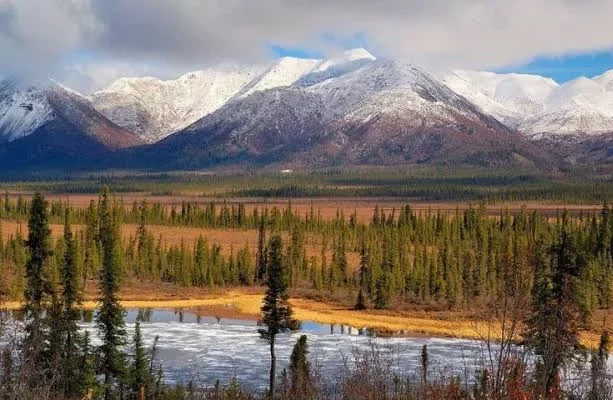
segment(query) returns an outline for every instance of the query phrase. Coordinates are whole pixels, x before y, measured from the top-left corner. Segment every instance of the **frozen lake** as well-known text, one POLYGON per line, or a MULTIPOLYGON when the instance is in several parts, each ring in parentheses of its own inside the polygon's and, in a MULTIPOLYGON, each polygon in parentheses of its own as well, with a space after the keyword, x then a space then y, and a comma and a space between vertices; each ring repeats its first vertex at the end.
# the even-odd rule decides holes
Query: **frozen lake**
MULTIPOLYGON (((128 332, 131 338, 136 317, 140 314, 142 332, 147 345, 151 346, 155 337, 159 336, 156 358, 162 364, 166 381, 186 383, 192 380, 200 384, 213 385, 217 379, 224 384, 234 377, 251 390, 263 390, 267 385, 269 362, 269 348, 267 343, 259 337, 257 324, 253 321, 199 317, 192 313, 169 310, 128 310, 126 319, 128 332)), ((376 338, 364 331, 349 327, 322 325, 305 320, 300 331, 279 336, 276 345, 278 363, 277 370, 282 371, 287 364, 293 346, 300 335, 307 334, 310 353, 309 358, 314 367, 318 368, 324 378, 332 383, 345 370, 345 364, 351 365, 357 352, 365 352, 371 349, 385 353, 392 362, 393 368, 406 374, 417 371, 423 344, 427 344, 432 367, 437 370, 464 376, 466 372, 474 376, 475 362, 483 356, 484 347, 480 342, 465 340, 396 337, 390 338, 376 338)), ((82 326, 88 330, 93 329, 92 322, 82 322, 82 326)))

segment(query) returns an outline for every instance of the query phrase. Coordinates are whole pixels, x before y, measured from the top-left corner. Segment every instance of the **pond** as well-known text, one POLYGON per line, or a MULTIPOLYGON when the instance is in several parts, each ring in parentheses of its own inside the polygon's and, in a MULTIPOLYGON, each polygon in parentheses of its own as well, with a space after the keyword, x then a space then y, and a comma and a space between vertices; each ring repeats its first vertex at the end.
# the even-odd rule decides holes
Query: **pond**
MULTIPOLYGON (((212 385, 218 380, 225 385, 234 376, 247 388, 253 390, 264 390, 267 384, 269 363, 269 348, 266 342, 259 337, 257 323, 253 321, 200 316, 188 311, 157 309, 139 310, 129 309, 126 316, 128 334, 132 336, 136 318, 141 319, 141 328, 146 344, 150 347, 158 336, 156 358, 163 366, 165 380, 171 383, 186 383, 193 381, 201 385, 212 385)), ((432 369, 449 374, 458 374, 464 377, 467 371, 471 379, 485 349, 482 343, 476 341, 418 337, 395 337, 385 338, 372 336, 372 332, 352 327, 323 325, 304 320, 300 331, 279 335, 276 347, 278 362, 278 372, 288 365, 291 349, 301 334, 308 335, 309 357, 312 364, 328 382, 332 382, 351 366, 356 354, 373 350, 384 353, 394 369, 406 374, 418 371, 422 346, 427 343, 432 369)), ((93 331, 92 313, 86 313, 80 325, 85 329, 93 331)))

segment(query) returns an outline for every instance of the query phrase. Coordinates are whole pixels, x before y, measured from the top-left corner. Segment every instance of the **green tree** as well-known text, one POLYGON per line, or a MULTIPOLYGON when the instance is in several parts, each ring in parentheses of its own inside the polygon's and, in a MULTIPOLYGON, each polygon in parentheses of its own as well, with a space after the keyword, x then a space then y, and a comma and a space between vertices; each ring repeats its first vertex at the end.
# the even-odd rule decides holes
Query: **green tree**
POLYGON ((265 220, 263 215, 259 220, 258 237, 258 243, 256 257, 256 282, 263 282, 266 272, 267 264, 266 233, 265 220))
POLYGON ((364 292, 366 284, 366 278, 369 274, 368 267, 368 259, 365 240, 362 238, 360 246, 360 254, 359 277, 359 288, 358 295, 356 300, 355 309, 358 310, 365 310, 367 307, 364 292))
POLYGON ((24 305, 23 310, 25 314, 25 336, 23 342, 23 355, 25 363, 30 370, 30 384, 34 385, 38 384, 46 368, 46 363, 44 354, 46 349, 47 331, 43 323, 44 309, 44 302, 52 292, 52 288, 45 273, 45 267, 51 254, 50 245, 50 230, 48 220, 47 202, 41 194, 36 193, 33 198, 30 210, 30 216, 28 222, 29 233, 26 245, 29 252, 29 257, 26 263, 26 286, 24 292, 24 305))
POLYGON ((293 319, 291 307, 289 303, 288 282, 288 275, 284 268, 283 255, 283 243, 280 235, 276 235, 271 238, 268 248, 268 262, 267 269, 266 292, 261 310, 262 323, 267 327, 259 330, 261 337, 269 342, 271 358, 269 396, 274 397, 275 390, 276 368, 275 341, 278 334, 299 328, 297 321, 293 319))
POLYGON ((150 387, 152 382, 152 378, 150 372, 150 361, 143 343, 140 321, 136 320, 133 342, 133 351, 134 351, 132 364, 130 370, 130 382, 131 388, 134 398, 139 399, 149 398, 150 394, 150 387))
POLYGON ((100 278, 101 292, 100 305, 96 317, 96 323, 102 342, 99 348, 99 372, 103 376, 104 392, 104 399, 109 400, 113 398, 113 386, 123 378, 125 370, 125 356, 122 350, 125 340, 124 312, 118 301, 117 294, 119 290, 120 280, 119 228, 109 198, 108 189, 104 189, 99 205, 99 239, 102 252, 102 269, 100 278))
POLYGON ((578 303, 577 293, 579 289, 578 278, 582 271, 578 261, 578 250, 574 239, 571 234, 568 218, 564 215, 557 241, 547 248, 541 243, 537 249, 535 260, 535 283, 533 289, 533 298, 532 313, 527 322, 527 336, 529 344, 541 358, 541 375, 538 379, 543 393, 559 393, 559 372, 561 367, 568 362, 579 345, 578 329, 581 318, 581 309, 578 303))
POLYGON ((312 397, 312 387, 313 387, 310 368, 310 364, 307 358, 308 354, 307 336, 302 334, 296 343, 291 353, 289 369, 291 386, 290 389, 290 394, 292 399, 308 399, 312 397))
POLYGON ((76 262, 76 249, 71 226, 69 209, 65 213, 64 236, 64 244, 65 248, 61 272, 62 290, 62 306, 63 312, 60 325, 62 334, 63 344, 62 356, 63 360, 62 365, 62 381, 63 391, 66 396, 81 394, 82 382, 81 383, 82 376, 75 371, 79 371, 78 365, 79 361, 79 341, 78 327, 77 323, 79 316, 78 306, 81 298, 79 288, 78 276, 76 262))

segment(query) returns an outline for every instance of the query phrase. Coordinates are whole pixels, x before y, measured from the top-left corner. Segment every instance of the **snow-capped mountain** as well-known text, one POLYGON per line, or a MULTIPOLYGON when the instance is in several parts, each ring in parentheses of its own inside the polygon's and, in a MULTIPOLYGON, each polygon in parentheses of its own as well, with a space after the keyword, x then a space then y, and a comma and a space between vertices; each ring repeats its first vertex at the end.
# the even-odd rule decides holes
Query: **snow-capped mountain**
POLYGON ((0 83, 0 142, 12 141, 19 138, 29 135, 46 122, 53 118, 53 110, 47 99, 45 91, 37 87, 27 86, 23 87, 17 80, 5 80, 0 83))
POLYGON ((269 65, 241 66, 224 64, 185 74, 173 81, 154 78, 122 78, 86 97, 53 81, 40 85, 26 85, 14 80, 0 81, 0 156, 6 164, 18 160, 28 166, 34 163, 60 165, 76 157, 85 165, 116 167, 196 168, 227 163, 287 163, 305 165, 439 163, 482 165, 507 164, 536 165, 556 159, 572 163, 587 163, 591 160, 608 160, 613 136, 613 70, 592 78, 578 78, 561 85, 548 78, 532 75, 460 70, 438 73, 398 61, 377 59, 365 50, 355 49, 324 59, 281 58, 269 65), (572 154, 572 147, 589 150, 587 155, 572 154), (139 148, 127 151, 114 151, 134 146, 139 148))
POLYGON ((16 80, 7 80, 0 83, 0 165, 3 169, 49 165, 59 166, 74 162, 87 162, 91 156, 98 155, 143 143, 133 132, 119 127, 95 110, 90 101, 84 96, 53 81, 49 81, 35 86, 25 85, 16 80))
POLYGON ((187 126, 219 108, 235 95, 248 83, 258 76, 260 69, 256 67, 242 68, 231 66, 222 66, 188 73, 175 80, 165 81, 155 78, 121 78, 108 87, 91 95, 91 101, 99 111, 116 124, 132 131, 148 142, 154 142, 174 132, 187 126))
POLYGON ((349 65, 356 66, 360 63, 376 59, 364 49, 348 50, 340 55, 325 60, 284 57, 267 66, 218 66, 186 74, 176 80, 164 81, 154 78, 122 78, 90 96, 93 103, 100 112, 118 125, 135 132, 146 141, 155 142, 190 125, 205 116, 213 112, 230 101, 246 97, 258 91, 281 87, 291 86, 305 77, 318 75, 320 81, 322 76, 327 73, 334 77, 350 70, 349 65))
POLYGON ((550 79, 535 75, 513 74, 497 74, 488 72, 468 71, 454 71, 443 76, 442 80, 446 85, 510 127, 518 130, 530 138, 539 139, 545 137, 553 138, 571 136, 596 135, 613 131, 613 70, 593 78, 580 77, 561 85, 550 79))
POLYGON ((54 121, 60 120, 87 135, 95 138, 106 146, 113 149, 127 147, 142 143, 135 134, 130 131, 118 127, 97 111, 85 96, 52 80, 36 85, 26 85, 15 79, 11 79, 0 82, 0 142, 12 142, 35 134, 42 128, 54 121))
POLYGON ((537 152, 532 144, 524 144, 523 138, 417 67, 392 61, 372 61, 352 71, 308 87, 299 85, 256 91, 250 95, 237 98, 183 130, 150 147, 135 150, 136 158, 149 165, 155 158, 157 167, 173 169, 197 168, 230 163, 277 163, 308 166, 337 164, 394 164, 428 162, 452 162, 485 165, 512 163, 538 164, 537 152))

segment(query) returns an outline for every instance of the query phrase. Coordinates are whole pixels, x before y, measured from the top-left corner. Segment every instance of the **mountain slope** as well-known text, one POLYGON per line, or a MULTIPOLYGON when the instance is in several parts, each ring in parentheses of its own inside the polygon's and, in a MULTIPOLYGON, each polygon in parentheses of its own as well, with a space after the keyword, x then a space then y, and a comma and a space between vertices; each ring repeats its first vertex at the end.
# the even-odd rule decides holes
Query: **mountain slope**
POLYGON ((14 140, 28 135, 46 122, 53 118, 53 110, 46 97, 45 91, 35 87, 23 87, 18 80, 9 79, 0 82, 0 143, 14 140))
POLYGON ((482 109, 510 127, 516 129, 534 139, 549 137, 599 135, 613 130, 613 70, 593 78, 581 77, 560 85, 550 79, 533 75, 511 74, 501 74, 473 71, 454 71, 443 76, 442 81, 450 88, 468 99, 482 109))
POLYGON ((284 57, 267 66, 219 66, 186 74, 175 80, 164 81, 154 78, 122 78, 100 91, 93 93, 90 97, 96 109, 118 125, 135 132, 143 139, 150 143, 156 142, 171 134, 188 126, 223 106, 228 102, 246 97, 256 92, 275 88, 291 86, 300 81, 303 86, 309 85, 349 72, 357 67, 375 59, 366 50, 358 49, 348 51, 326 60, 284 57))
POLYGON ((15 102, 7 102, 9 111, 2 110, 5 122, 0 135, 5 138, 0 147, 0 166, 4 171, 19 170, 33 170, 41 168, 69 168, 73 166, 90 164, 93 157, 98 157, 113 151, 142 144, 141 140, 133 133, 117 126, 95 110, 86 98, 54 82, 50 82, 38 87, 22 87, 14 83, 5 83, 1 87, 13 89, 2 92, 5 99, 26 99, 31 102, 16 105, 27 112, 15 112, 15 102))
POLYGON ((188 73, 175 80, 163 81, 156 78, 123 78, 115 82, 110 86, 91 95, 90 98, 97 110, 117 124, 136 133, 145 141, 154 142, 177 130, 185 127, 220 107, 237 93, 245 85, 257 75, 259 69, 255 68, 242 69, 231 66, 220 66, 222 67, 188 73))
POLYGON ((154 160, 160 169, 191 169, 227 164, 300 166, 305 167, 336 165, 431 163, 456 163, 469 165, 528 164, 546 163, 548 158, 517 134, 478 110, 475 106, 416 67, 388 61, 376 61, 336 78, 305 88, 299 86, 255 92, 249 96, 235 100, 183 130, 154 145, 130 151, 130 160, 140 160, 142 167, 154 160))

